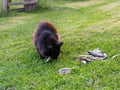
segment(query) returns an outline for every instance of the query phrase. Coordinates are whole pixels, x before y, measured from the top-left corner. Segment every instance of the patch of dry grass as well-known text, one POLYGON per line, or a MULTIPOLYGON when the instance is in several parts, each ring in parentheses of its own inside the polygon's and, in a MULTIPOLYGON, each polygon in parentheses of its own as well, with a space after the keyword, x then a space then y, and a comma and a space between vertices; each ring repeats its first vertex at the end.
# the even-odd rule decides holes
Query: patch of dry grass
POLYGON ((87 27, 88 30, 91 30, 95 32, 103 32, 107 30, 112 30, 114 28, 120 28, 120 20, 114 19, 110 20, 112 19, 108 20, 104 20, 97 23, 95 23, 87 27))
POLYGON ((99 7, 100 10, 102 10, 106 11, 111 10, 119 6, 120 6, 120 1, 112 3, 99 7))
POLYGON ((80 2, 82 1, 78 2, 75 2, 62 5, 63 7, 67 7, 76 9, 80 9, 78 8, 89 6, 101 3, 105 0, 87 0, 89 1, 84 1, 80 2))
POLYGON ((19 25, 22 25, 27 22, 27 20, 31 18, 33 16, 19 16, 15 17, 10 17, 9 19, 5 18, 2 18, 0 21, 1 21, 0 24, 0 29, 3 30, 10 28, 13 28, 19 25), (4 23, 4 21, 7 21, 7 23, 4 23), (6 29, 6 27, 7 27, 7 28, 6 29))

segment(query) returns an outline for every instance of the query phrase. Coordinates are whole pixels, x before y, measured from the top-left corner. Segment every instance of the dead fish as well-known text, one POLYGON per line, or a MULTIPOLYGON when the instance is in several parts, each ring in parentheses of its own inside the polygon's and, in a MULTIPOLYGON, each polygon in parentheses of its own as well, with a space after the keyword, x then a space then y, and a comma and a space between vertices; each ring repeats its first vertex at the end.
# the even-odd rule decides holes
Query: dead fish
POLYGON ((45 62, 49 62, 52 58, 49 56, 45 62))
POLYGON ((98 48, 97 48, 93 50, 93 52, 97 52, 101 53, 101 50, 98 48))
POLYGON ((61 74, 67 74, 71 72, 71 68, 72 69, 76 68, 74 67, 70 68, 63 68, 57 71, 59 72, 56 73, 61 74))
POLYGON ((104 57, 104 55, 98 52, 88 51, 89 54, 94 56, 97 57, 104 57))
POLYGON ((106 58, 107 57, 95 57, 91 55, 79 55, 79 59, 83 62, 82 63, 86 64, 91 61, 96 60, 102 60, 106 58))
POLYGON ((101 49, 100 51, 98 48, 92 51, 88 51, 88 54, 93 56, 96 57, 104 57, 104 54, 101 53, 101 49))
POLYGON ((88 51, 88 53, 84 55, 80 55, 76 57, 82 61, 82 63, 86 64, 91 61, 98 60, 102 60, 106 58, 107 56, 107 54, 106 53, 102 54, 101 51, 102 50, 99 50, 98 48, 92 51, 88 51))
POLYGON ((101 60, 102 57, 95 57, 91 55, 79 55, 77 58, 81 59, 79 60, 90 61, 97 60, 101 60))

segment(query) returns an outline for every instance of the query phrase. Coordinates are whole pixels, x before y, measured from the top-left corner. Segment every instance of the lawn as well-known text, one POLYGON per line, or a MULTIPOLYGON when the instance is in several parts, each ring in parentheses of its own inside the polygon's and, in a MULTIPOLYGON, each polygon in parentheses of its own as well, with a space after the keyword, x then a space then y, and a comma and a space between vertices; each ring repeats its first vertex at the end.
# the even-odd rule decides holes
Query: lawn
POLYGON ((11 12, 5 17, 0 17, 0 90, 119 90, 120 88, 120 0, 81 0, 83 1, 77 0, 59 0, 54 2, 54 8, 42 10, 38 8, 38 9, 34 11, 29 13, 21 12, 11 12), (46 63, 45 64, 45 60, 40 60, 38 55, 34 47, 31 39, 33 31, 34 31, 39 21, 47 20, 53 23, 57 28, 61 37, 61 40, 65 43, 62 47, 60 55, 58 59, 52 62, 46 63), (103 61, 94 61, 87 64, 83 64, 82 62, 75 59, 75 57, 86 52, 86 51, 96 49, 94 48, 99 48, 108 55, 107 59, 103 61), (76 68, 72 70, 71 74, 64 75, 60 75, 56 73, 60 68, 68 67, 72 67, 75 66, 76 68), (112 56, 118 55, 113 60, 112 56))

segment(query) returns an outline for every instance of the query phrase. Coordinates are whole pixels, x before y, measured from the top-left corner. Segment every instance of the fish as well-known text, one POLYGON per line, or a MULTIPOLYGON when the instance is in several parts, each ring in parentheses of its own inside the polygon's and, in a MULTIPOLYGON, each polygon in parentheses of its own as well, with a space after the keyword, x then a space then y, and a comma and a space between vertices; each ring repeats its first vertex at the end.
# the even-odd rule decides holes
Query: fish
POLYGON ((45 63, 49 62, 52 58, 49 56, 45 62, 47 62, 45 63))
POLYGON ((97 49, 92 50, 94 51, 87 51, 87 54, 83 55, 80 55, 76 57, 82 61, 82 63, 86 64, 91 61, 98 60, 104 60, 107 56, 107 54, 105 53, 102 54, 101 50, 97 48, 97 49))
POLYGON ((76 67, 71 67, 73 68, 63 68, 59 69, 57 73, 60 74, 67 74, 71 72, 71 70, 75 68, 76 67))

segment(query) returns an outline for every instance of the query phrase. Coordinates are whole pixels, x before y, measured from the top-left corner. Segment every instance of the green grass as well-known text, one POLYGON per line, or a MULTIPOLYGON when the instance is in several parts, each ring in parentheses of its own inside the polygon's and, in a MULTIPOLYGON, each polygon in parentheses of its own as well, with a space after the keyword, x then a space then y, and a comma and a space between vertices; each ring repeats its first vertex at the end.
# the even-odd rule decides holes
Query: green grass
POLYGON ((0 14, 2 10, 2 0, 0 0, 0 14))
MULTIPOLYGON (((55 8, 42 10, 37 9, 37 10, 30 13, 20 12, 10 12, 8 16, 0 18, 0 90, 120 90, 120 55, 114 59, 111 58, 113 55, 120 54, 120 4, 116 5, 120 2, 119 0, 103 0, 103 2, 99 3, 96 2, 95 4, 81 7, 73 8, 73 6, 65 7, 64 3, 70 5, 71 5, 72 1, 67 1, 61 0, 55 2, 55 8), (61 40, 65 43, 62 47, 62 51, 58 59, 50 63, 44 63, 44 60, 40 60, 31 40, 32 34, 40 20, 47 20, 52 22, 57 28, 61 37, 61 40), (80 54, 84 54, 86 51, 96 49, 94 48, 99 48, 108 55, 107 61, 97 61, 91 62, 85 65, 79 61, 77 61, 74 57, 80 54), (55 73, 61 68, 68 67, 72 67, 75 66, 77 67, 69 74, 65 75, 59 75, 55 73), (108 7, 113 3, 113 9, 108 7)), ((83 2, 87 3, 87 1, 80 1, 83 2)))

